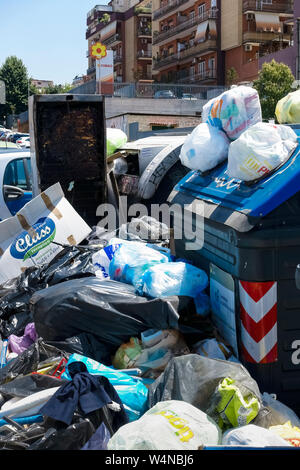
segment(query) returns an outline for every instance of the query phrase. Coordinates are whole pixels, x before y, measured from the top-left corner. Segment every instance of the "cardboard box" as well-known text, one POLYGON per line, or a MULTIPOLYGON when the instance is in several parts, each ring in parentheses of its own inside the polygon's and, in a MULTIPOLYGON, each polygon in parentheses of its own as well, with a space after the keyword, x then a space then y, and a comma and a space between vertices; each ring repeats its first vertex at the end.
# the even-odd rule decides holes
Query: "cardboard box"
POLYGON ((79 215, 65 197, 61 187, 58 182, 33 199, 22 208, 15 216, 0 222, 0 285, 11 279, 18 277, 26 268, 40 265, 47 264, 64 248, 54 243, 66 245, 75 245, 80 243, 91 233, 91 229, 79 215))

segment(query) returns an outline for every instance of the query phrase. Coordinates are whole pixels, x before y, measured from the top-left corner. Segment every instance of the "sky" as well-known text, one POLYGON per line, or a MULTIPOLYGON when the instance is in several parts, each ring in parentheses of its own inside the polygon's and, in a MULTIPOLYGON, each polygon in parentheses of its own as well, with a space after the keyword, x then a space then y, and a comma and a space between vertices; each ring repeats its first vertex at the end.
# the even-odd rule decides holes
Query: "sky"
POLYGON ((27 69, 29 77, 42 80, 51 80, 56 84, 72 83, 75 76, 85 74, 88 67, 88 61, 86 54, 89 42, 85 39, 87 14, 96 4, 107 5, 108 0, 60 0, 0 0, 0 68, 5 61, 7 57, 13 55, 22 60, 27 69))

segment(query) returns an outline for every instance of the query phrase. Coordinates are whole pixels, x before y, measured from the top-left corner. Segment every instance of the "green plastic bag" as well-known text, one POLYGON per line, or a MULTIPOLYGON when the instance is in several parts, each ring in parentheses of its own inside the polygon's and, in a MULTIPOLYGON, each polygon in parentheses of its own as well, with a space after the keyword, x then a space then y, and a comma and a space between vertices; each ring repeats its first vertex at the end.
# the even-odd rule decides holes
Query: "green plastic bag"
POLYGON ((256 418, 260 409, 260 403, 257 397, 253 393, 245 389, 243 394, 241 390, 235 383, 235 381, 227 377, 222 380, 216 390, 214 400, 215 408, 213 413, 214 415, 214 419, 218 419, 218 425, 222 430, 234 427, 238 427, 247 425, 256 418))
POLYGON ((127 137, 125 133, 122 130, 114 128, 107 128, 106 130, 107 152, 107 156, 111 155, 114 153, 120 148, 127 142, 127 137))
POLYGON ((300 123, 300 90, 290 93, 278 102, 276 108, 275 113, 277 120, 280 124, 293 124, 300 123))

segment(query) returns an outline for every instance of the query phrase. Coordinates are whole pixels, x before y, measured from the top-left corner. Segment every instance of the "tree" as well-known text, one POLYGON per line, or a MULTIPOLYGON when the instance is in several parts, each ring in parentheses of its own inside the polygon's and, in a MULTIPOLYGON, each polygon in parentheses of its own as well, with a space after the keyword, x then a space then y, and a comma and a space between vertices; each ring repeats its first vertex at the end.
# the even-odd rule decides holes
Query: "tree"
POLYGON ((59 84, 53 84, 55 85, 50 85, 44 89, 43 94, 61 94, 69 92, 72 88, 73 86, 70 84, 63 84, 65 85, 59 84))
POLYGON ((21 59, 19 59, 15 56, 8 57, 0 68, 0 80, 5 81, 6 93, 6 104, 1 107, 1 118, 10 114, 18 114, 26 110, 28 105, 28 84, 29 86, 27 70, 21 59))
POLYGON ((227 85, 231 85, 238 80, 238 74, 235 68, 234 67, 230 67, 232 68, 227 69, 226 74, 226 81, 227 85))
POLYGON ((274 59, 268 63, 264 63, 257 79, 253 84, 254 87, 258 92, 260 99, 262 110, 263 119, 267 120, 275 118, 275 111, 278 101, 292 91, 292 85, 295 79, 289 67, 283 63, 278 63, 274 59))

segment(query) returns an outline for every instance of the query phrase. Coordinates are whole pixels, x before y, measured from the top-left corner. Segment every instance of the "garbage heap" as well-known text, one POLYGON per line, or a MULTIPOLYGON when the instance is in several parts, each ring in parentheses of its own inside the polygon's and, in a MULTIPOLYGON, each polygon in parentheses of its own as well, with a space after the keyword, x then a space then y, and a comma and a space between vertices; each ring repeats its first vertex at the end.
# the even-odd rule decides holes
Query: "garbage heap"
POLYGON ((81 244, 61 247, 48 264, 29 266, 18 276, 3 283, 0 290, 0 323, 2 342, 0 378, 0 449, 57 450, 198 450, 217 446, 284 447, 298 446, 300 441, 300 423, 297 414, 270 394, 260 391, 257 384, 218 334, 210 319, 210 301, 207 292, 208 281, 206 273, 171 253, 169 228, 149 217, 142 217, 122 226, 114 233, 100 232, 96 226, 81 244))

